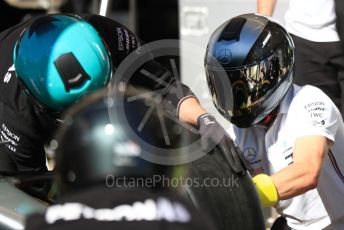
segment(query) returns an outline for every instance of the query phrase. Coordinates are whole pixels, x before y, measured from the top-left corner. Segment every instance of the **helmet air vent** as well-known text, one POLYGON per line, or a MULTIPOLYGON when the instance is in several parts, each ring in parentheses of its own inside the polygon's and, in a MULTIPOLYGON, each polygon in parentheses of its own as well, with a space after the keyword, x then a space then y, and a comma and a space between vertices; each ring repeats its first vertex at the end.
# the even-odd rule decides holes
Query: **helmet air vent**
POLYGON ((246 21, 246 19, 241 17, 236 17, 238 18, 233 18, 226 26, 219 38, 219 40, 235 40, 239 41, 241 31, 246 21))
POLYGON ((72 52, 71 52, 60 55, 54 62, 54 64, 64 84, 66 92, 68 92, 73 88, 77 88, 83 85, 86 81, 91 79, 89 75, 84 70, 79 62, 72 52))

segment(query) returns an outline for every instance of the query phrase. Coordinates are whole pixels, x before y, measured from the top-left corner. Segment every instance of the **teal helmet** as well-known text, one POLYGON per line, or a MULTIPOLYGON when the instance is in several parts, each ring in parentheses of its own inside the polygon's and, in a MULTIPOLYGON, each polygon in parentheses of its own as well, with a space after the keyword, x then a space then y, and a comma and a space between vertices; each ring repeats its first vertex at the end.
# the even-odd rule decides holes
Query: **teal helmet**
POLYGON ((102 39, 93 26, 81 18, 74 15, 57 14, 55 15, 48 15, 32 20, 32 23, 23 31, 15 45, 14 52, 14 64, 17 76, 24 84, 29 93, 41 107, 53 112, 61 112, 67 107, 73 104, 86 94, 90 93, 98 89, 105 87, 112 75, 112 66, 110 54, 102 39))

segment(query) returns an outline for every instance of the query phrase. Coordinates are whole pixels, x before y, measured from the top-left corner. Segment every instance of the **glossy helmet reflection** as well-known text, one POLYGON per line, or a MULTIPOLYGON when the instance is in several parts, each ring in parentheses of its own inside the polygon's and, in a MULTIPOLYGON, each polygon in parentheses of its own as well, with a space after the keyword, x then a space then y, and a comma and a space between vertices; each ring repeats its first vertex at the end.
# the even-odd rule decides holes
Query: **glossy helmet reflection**
POLYGON ((27 91, 33 100, 41 108, 53 112, 61 112, 67 107, 79 100, 82 96, 105 86, 111 78, 112 70, 111 58, 108 49, 100 36, 93 26, 78 16, 63 14, 58 14, 54 15, 48 15, 33 19, 31 23, 22 33, 16 43, 14 50, 14 64, 16 73, 18 77, 24 84, 27 91))
MULTIPOLYGON (((118 99, 118 95, 109 95, 103 90, 91 95, 69 109, 65 116, 63 125, 58 130, 53 142, 56 162, 55 170, 60 194, 96 185, 127 188, 124 186, 149 186, 153 189, 162 189, 159 179, 162 175, 167 178, 183 172, 183 166, 155 164, 145 160, 142 156, 147 149, 162 157, 164 153, 162 149, 166 146, 165 139, 159 123, 159 116, 164 113, 158 109, 150 110, 153 106, 158 107, 155 101, 150 98, 144 100, 130 101, 127 95, 118 99), (134 183, 135 178, 144 179, 149 178, 157 180, 147 185, 143 179, 134 183), (162 148, 154 148, 149 149, 149 143, 162 148), (146 118, 147 110, 150 116, 146 118), (144 121, 144 126, 139 125, 144 121)), ((166 120, 165 124, 169 134, 170 141, 176 145, 181 144, 184 136, 172 131, 177 129, 171 120, 166 120)))
POLYGON ((215 30, 210 39, 208 45, 205 58, 205 66, 207 81, 215 106, 220 113, 227 119, 237 126, 243 128, 257 124, 277 107, 288 91, 292 83, 293 70, 294 66, 294 45, 291 37, 282 26, 269 18, 254 14, 245 14, 233 18, 223 24, 215 30))

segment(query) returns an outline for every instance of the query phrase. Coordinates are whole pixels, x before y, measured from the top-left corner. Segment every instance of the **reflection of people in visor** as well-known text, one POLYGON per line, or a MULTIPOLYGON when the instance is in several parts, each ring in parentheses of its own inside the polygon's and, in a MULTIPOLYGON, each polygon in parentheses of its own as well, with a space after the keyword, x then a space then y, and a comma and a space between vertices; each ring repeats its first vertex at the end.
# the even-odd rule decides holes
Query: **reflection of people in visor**
POLYGON ((289 36, 285 36, 286 31, 276 23, 270 21, 263 27, 260 21, 253 22, 248 26, 245 24, 247 20, 244 15, 235 18, 219 27, 213 34, 210 43, 216 44, 208 48, 205 60, 205 64, 210 91, 213 95, 215 105, 221 113, 239 127, 247 127, 250 125, 258 123, 276 107, 291 84, 293 60, 293 43, 289 36), (219 54, 224 49, 231 53, 231 60, 224 63, 219 54), (226 91, 222 88, 231 88, 233 92, 233 97, 222 95, 226 91), (229 100, 234 100, 231 103, 223 103, 229 100), (251 30, 252 25, 256 27, 256 30, 251 30), (226 77, 229 81, 223 82, 226 77), (233 104, 232 108, 227 106, 233 104))

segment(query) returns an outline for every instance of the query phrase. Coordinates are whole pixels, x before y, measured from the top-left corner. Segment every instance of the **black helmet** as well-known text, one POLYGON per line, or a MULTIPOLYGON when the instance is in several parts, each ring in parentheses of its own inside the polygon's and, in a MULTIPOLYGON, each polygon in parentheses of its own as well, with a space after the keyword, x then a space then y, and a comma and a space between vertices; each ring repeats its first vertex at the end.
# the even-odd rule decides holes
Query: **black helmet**
POLYGON ((254 14, 244 14, 233 18, 226 22, 216 29, 210 38, 207 49, 205 59, 205 67, 208 85, 211 92, 213 101, 218 111, 227 119, 237 126, 243 128, 257 124, 277 107, 290 88, 292 81, 294 62, 294 47, 292 39, 283 27, 270 18, 254 14))
MULTIPOLYGON (((164 137, 160 127, 158 116, 164 111, 152 110, 149 119, 146 119, 144 128, 138 129, 140 123, 145 116, 147 111, 155 101, 149 99, 127 102, 129 97, 109 96, 104 90, 91 95, 84 100, 70 108, 65 116, 64 123, 58 131, 52 143, 55 148, 56 167, 55 168, 60 194, 101 183, 103 185, 116 186, 113 180, 116 178, 127 178, 128 180, 116 181, 124 184, 132 182, 130 179, 145 178, 152 178, 163 175, 167 177, 172 176, 183 171, 179 166, 171 166, 155 164, 145 160, 142 157, 142 152, 147 150, 145 144, 149 143, 162 148, 166 145, 164 137)), ((169 138, 176 146, 184 137, 179 133, 169 132, 169 138)), ((165 120, 166 130, 176 130, 172 121, 165 120)), ((161 188, 157 177, 156 180, 149 186, 156 188, 161 188)), ((135 184, 135 186, 145 186, 141 180, 141 184, 135 184)), ((163 152, 154 154, 165 154, 163 152)))

